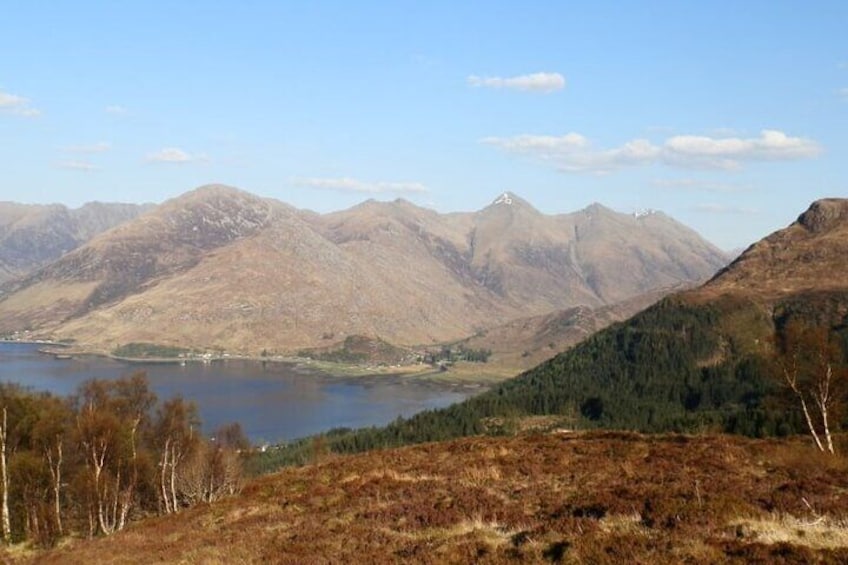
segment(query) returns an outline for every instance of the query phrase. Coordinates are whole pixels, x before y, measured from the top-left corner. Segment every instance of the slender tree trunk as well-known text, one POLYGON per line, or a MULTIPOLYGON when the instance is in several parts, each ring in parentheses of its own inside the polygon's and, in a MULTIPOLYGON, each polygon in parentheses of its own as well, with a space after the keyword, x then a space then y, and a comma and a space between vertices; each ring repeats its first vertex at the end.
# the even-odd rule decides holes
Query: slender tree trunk
POLYGON ((2 427, 0 430, 0 482, 2 482, 2 507, 0 507, 0 520, 2 520, 2 533, 4 542, 8 545, 11 541, 11 533, 9 507, 8 499, 9 483, 9 479, 7 467, 7 410, 4 405, 2 412, 2 427))
POLYGON ((167 487, 167 482, 170 448, 170 438, 166 439, 162 455, 160 477, 160 486, 162 498, 164 505, 164 512, 167 514, 171 513, 171 508, 168 490, 167 487))
POLYGON ((802 395, 798 392, 802 407, 807 423, 808 427, 815 442, 819 450, 823 452, 826 451, 813 424, 812 419, 810 414, 805 400, 802 395))
POLYGON ((177 448, 177 443, 172 444, 171 464, 169 481, 170 483, 170 489, 173 512, 178 512, 179 510, 176 493, 176 468, 179 457, 176 450, 177 448))
POLYGON ((93 504, 89 503, 88 508, 89 539, 93 538, 96 534, 97 524, 94 514, 94 509, 93 504))
POLYGON ((103 483, 101 480, 104 466, 107 447, 104 442, 101 442, 101 448, 99 453, 96 445, 90 448, 90 452, 93 467, 94 481, 94 491, 97 509, 97 518, 100 531, 105 535, 109 535, 114 532, 108 520, 106 493, 103 483))
POLYGON ((827 408, 822 408, 822 417, 825 435, 827 443, 827 449, 831 454, 835 453, 831 434, 829 429, 827 408))
POLYGON ((819 391, 819 397, 817 400, 820 409, 825 436, 826 438, 828 451, 833 455, 834 451, 832 438, 829 427, 828 416, 828 407, 831 401, 830 396, 830 385, 832 377, 832 366, 827 362, 824 380, 820 382, 819 391))
POLYGON ((793 364, 790 369, 784 368, 784 377, 787 383, 799 399, 808 428, 819 450, 824 452, 825 450, 813 423, 804 394, 797 384, 798 372, 797 363, 793 360, 793 364))
POLYGON ((57 532, 59 536, 63 535, 63 527, 61 517, 61 468, 63 461, 63 450, 60 436, 56 440, 56 456, 55 461, 50 447, 46 448, 46 455, 51 476, 53 497, 54 517, 57 532))

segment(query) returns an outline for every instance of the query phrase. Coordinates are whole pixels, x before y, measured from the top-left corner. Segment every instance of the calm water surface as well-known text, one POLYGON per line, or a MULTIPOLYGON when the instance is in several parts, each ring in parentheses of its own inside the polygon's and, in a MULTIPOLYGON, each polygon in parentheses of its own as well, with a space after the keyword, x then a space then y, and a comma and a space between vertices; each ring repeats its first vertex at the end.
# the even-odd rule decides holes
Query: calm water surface
POLYGON ((167 364, 129 364, 98 357, 81 357, 63 361, 37 352, 38 344, 0 343, 0 382, 16 382, 36 390, 45 390, 60 395, 72 394, 79 384, 90 378, 113 379, 141 370, 146 371, 151 387, 161 400, 178 394, 197 403, 205 429, 211 430, 236 420, 254 442, 287 440, 316 433, 337 427, 361 427, 386 424, 401 415, 406 417, 426 409, 443 407, 462 400, 477 391, 453 388, 420 380, 388 376, 342 379, 334 377, 297 372, 292 365, 232 360, 211 363, 167 364))

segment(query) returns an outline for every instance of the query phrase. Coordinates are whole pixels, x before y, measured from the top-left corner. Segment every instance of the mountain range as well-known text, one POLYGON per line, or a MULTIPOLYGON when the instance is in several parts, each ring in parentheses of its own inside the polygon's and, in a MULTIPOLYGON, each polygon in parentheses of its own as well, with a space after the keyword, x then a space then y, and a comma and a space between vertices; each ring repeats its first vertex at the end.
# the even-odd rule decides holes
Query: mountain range
POLYGON ((71 340, 92 351, 108 352, 125 343, 143 342, 254 355, 261 351, 288 352, 310 347, 326 347, 355 335, 371 336, 398 345, 430 344, 456 340, 514 320, 579 307, 606 307, 665 287, 707 279, 727 262, 727 256, 692 231, 661 212, 633 215, 617 213, 598 204, 570 214, 545 215, 514 194, 503 194, 479 212, 440 214, 405 201, 379 202, 371 200, 342 212, 320 215, 226 186, 210 185, 192 191, 98 233, 74 249, 55 254, 52 260, 0 286, 0 334, 30 330, 34 336, 71 340))
POLYGON ((117 225, 135 218, 154 206, 144 205, 90 202, 77 209, 70 209, 60 204, 46 205, 32 205, 7 202, 0 202, 0 283, 25 274, 54 260, 84 244, 93 237, 117 225))
MULTIPOLYGON (((724 431, 758 436, 809 432, 801 406, 787 385, 775 357, 790 328, 799 326, 829 337, 824 348, 799 353, 830 364, 831 386, 828 390, 837 405, 845 401, 844 379, 848 369, 848 199, 827 199, 814 202, 794 223, 749 247, 740 257, 700 287, 672 294, 627 320, 599 331, 571 348, 480 395, 443 410, 421 414, 378 431, 367 431, 334 437, 333 449, 344 451, 363 444, 383 446, 437 440, 490 431, 493 422, 500 426, 510 419, 531 415, 556 415, 572 426, 658 431, 724 431)), ((835 428, 848 423, 843 412, 833 417, 835 428)), ((818 377, 804 372, 799 380, 818 377)))

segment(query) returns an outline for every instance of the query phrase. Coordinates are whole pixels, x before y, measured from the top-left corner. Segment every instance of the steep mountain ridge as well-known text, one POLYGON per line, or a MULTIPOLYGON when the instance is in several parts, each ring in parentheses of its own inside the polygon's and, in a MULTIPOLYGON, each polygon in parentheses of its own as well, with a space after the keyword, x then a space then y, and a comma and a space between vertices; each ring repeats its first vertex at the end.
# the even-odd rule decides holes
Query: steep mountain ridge
POLYGON ((647 227, 629 216, 603 209, 560 216, 546 216, 515 196, 506 193, 481 212, 441 214, 402 200, 383 202, 369 201, 345 211, 320 216, 229 187, 214 185, 200 188, 169 201, 134 220, 93 238, 89 243, 20 280, 0 287, 0 333, 30 329, 56 339, 71 339, 98 351, 108 351, 123 343, 144 341, 255 354, 260 351, 281 352, 340 344, 350 335, 366 335, 400 345, 429 344, 456 340, 505 321, 583 305, 602 306, 618 296, 629 298, 660 286, 709 277, 722 263, 721 253, 696 236, 679 241, 671 220, 647 227), (624 272, 616 266, 634 260, 640 268, 624 272), (597 242, 615 225, 613 243, 597 242), (595 257, 606 264, 596 264, 584 257, 595 257), (653 247, 639 247, 640 238, 653 247))
POLYGON ((582 305, 541 315, 512 320, 504 324, 481 331, 476 335, 461 341, 457 344, 472 350, 487 350, 492 353, 489 362, 520 370, 526 370, 534 367, 614 323, 624 321, 668 295, 688 288, 691 284, 683 283, 674 287, 665 287, 610 305, 593 308, 582 305))
POLYGON ((848 280, 845 276, 848 238, 848 199, 830 199, 816 202, 791 225, 754 244, 732 264, 703 286, 669 296, 629 319, 598 332, 576 346, 481 395, 443 410, 421 414, 378 431, 335 437, 333 449, 348 452, 355 445, 390 445, 443 439, 487 431, 488 422, 530 415, 556 415, 568 418, 577 426, 620 428, 648 431, 679 431, 716 430, 760 436, 807 431, 796 397, 786 398, 783 376, 773 363, 774 346, 791 320, 824 329, 842 350, 831 366, 834 375, 848 374, 848 280))
POLYGON ((797 292, 835 290, 845 290, 848 277, 848 199, 833 198, 816 201, 789 226, 752 245, 729 265, 718 273, 696 295, 706 298, 725 293, 743 293, 756 295, 760 300, 771 301, 797 292))
POLYGON ((0 287, 0 296, 7 298, 0 303, 0 310, 8 321, 26 328, 53 325, 139 292, 163 278, 180 273, 200 262, 205 253, 252 234, 269 221, 275 204, 227 187, 209 186, 203 187, 167 202, 129 222, 125 222, 95 237, 85 245, 20 279, 11 281, 0 287))
POLYGON ((147 205, 91 202, 73 210, 59 204, 45 205, 33 205, 2 202, 0 206, 0 285, 4 282, 23 275, 58 258, 88 241, 98 234, 137 217, 153 206, 147 205))

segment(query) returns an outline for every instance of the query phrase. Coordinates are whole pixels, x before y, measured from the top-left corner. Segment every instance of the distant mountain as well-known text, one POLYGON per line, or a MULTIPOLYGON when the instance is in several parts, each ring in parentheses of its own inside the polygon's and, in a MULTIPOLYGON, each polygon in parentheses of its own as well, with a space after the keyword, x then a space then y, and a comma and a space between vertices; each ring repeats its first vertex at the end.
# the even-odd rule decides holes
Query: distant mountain
MULTIPOLYGON (((848 357, 848 199, 817 200, 796 222, 748 248, 738 259, 701 287, 671 295, 624 322, 599 331, 578 345, 486 393, 449 408, 417 416, 366 436, 374 446, 436 440, 486 431, 487 422, 526 415, 552 414, 570 417, 575 425, 657 431, 718 430, 756 435, 784 434, 807 430, 797 402, 782 402, 784 387, 770 360, 774 341, 793 320, 827 330, 842 346, 843 360, 848 357)), ((364 443, 342 435, 334 440, 337 450, 364 443)))
POLYGON ((342 345, 349 336, 365 336, 398 345, 428 344, 456 340, 507 321, 583 305, 603 306, 670 285, 706 279, 725 263, 725 256, 695 233, 660 213, 637 217, 615 213, 599 205, 571 214, 548 217, 511 193, 503 195, 477 213, 439 214, 402 200, 386 203, 369 201, 343 212, 319 215, 225 186, 206 186, 169 201, 139 217, 100 235, 42 268, 0 287, 0 333, 31 329, 40 335, 73 340, 94 350, 109 351, 124 343, 143 342, 225 350, 236 353, 283 352, 342 345))
POLYGON ((0 202, 0 283, 25 274, 54 260, 82 245, 96 235, 122 223, 134 219, 153 206, 149 205, 90 202, 77 209, 70 209, 62 205, 34 205, 0 202))
POLYGON ((459 342, 454 345, 471 350, 487 350, 492 353, 487 363, 523 370, 534 367, 614 323, 623 321, 650 306, 669 294, 682 290, 692 284, 683 283, 674 287, 664 287, 611 305, 594 308, 582 305, 542 315, 516 319, 495 327, 480 331, 475 335, 459 342))

